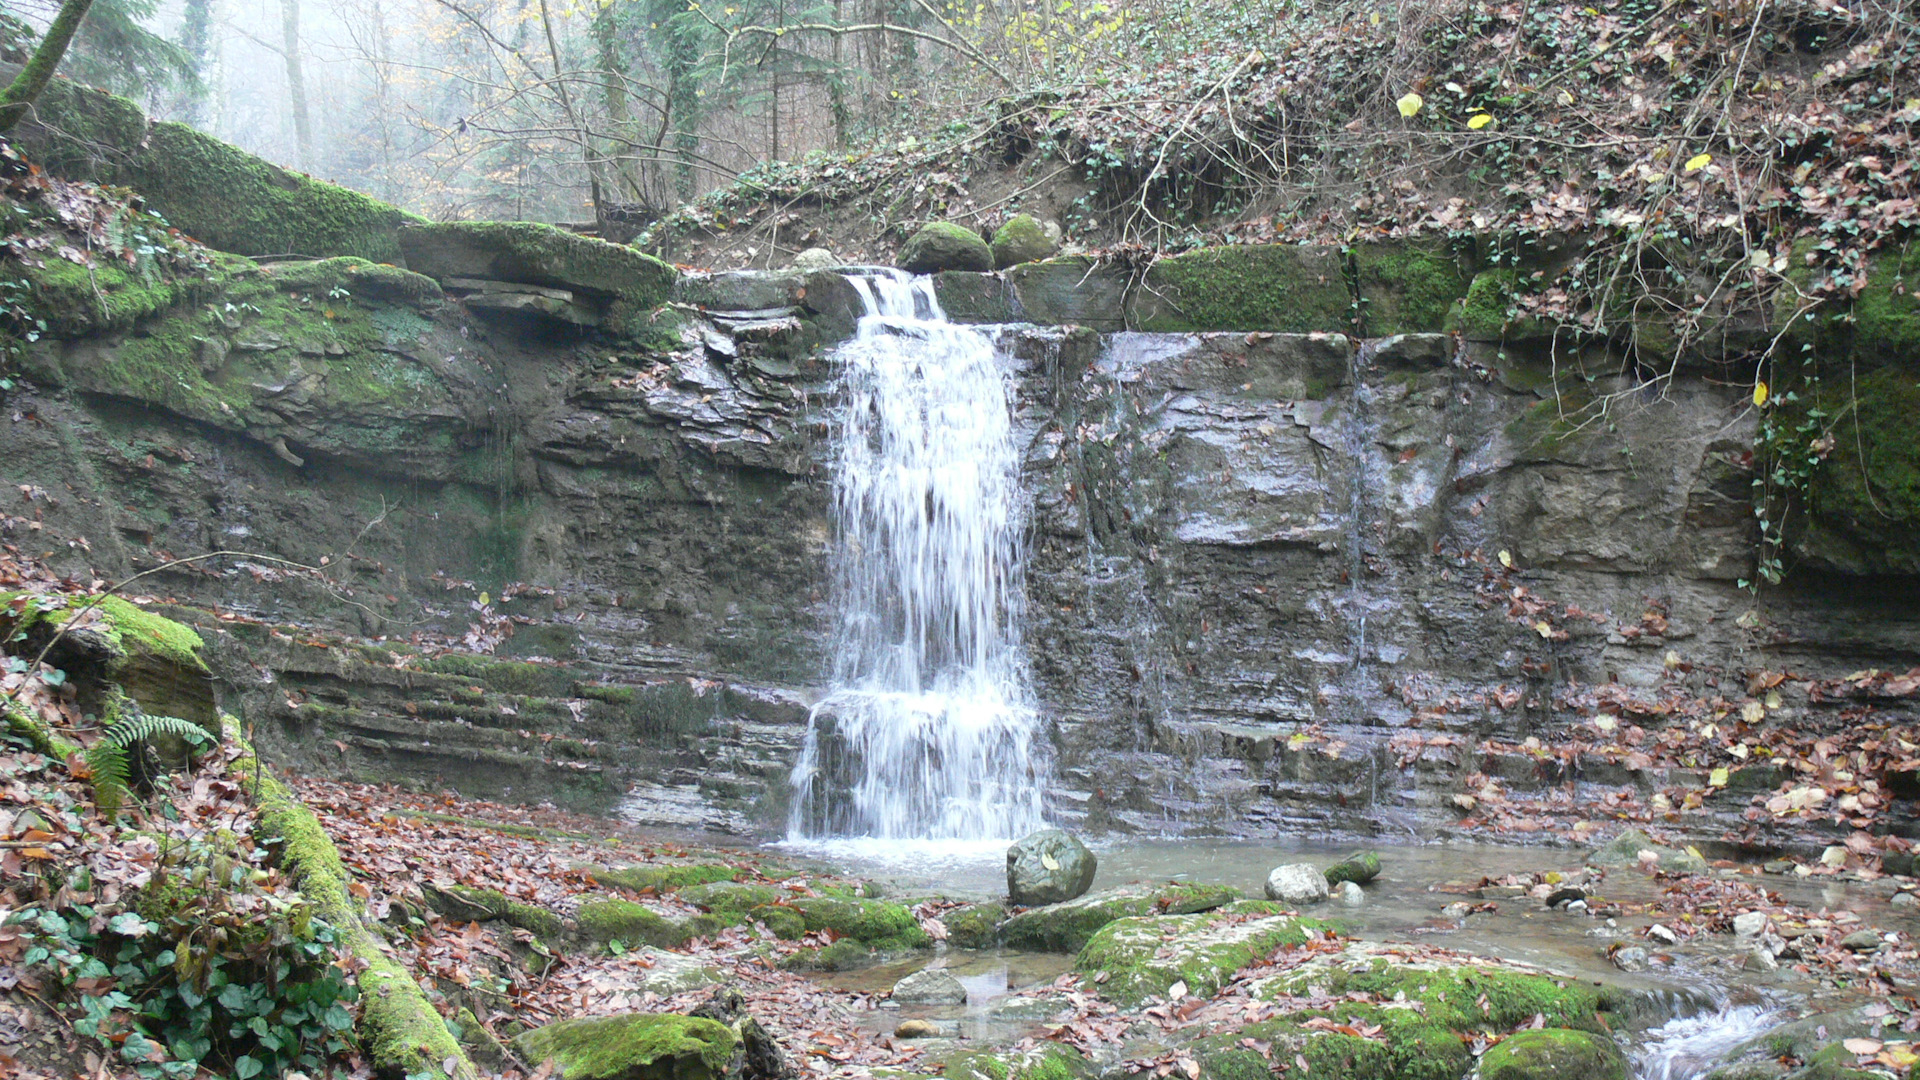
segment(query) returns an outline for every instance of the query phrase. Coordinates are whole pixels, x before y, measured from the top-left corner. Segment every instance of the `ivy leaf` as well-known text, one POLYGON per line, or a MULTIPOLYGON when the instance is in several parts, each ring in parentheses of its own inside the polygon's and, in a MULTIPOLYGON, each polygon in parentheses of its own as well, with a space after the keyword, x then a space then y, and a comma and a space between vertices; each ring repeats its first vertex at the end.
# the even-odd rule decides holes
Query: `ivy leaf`
POLYGON ((1401 115, 1406 118, 1411 118, 1419 112, 1424 104, 1424 100, 1418 93, 1410 92, 1397 100, 1396 106, 1401 115))
POLYGON ((249 1080, 263 1071, 264 1067, 258 1060, 249 1055, 244 1055, 234 1060, 234 1071, 239 1080, 249 1080))

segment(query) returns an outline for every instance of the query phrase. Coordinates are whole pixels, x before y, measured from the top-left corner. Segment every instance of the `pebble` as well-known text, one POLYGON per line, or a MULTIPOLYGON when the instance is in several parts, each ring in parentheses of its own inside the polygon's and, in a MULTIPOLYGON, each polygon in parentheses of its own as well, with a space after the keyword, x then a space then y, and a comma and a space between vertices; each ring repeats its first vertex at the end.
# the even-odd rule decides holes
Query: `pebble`
POLYGON ((1333 897, 1339 905, 1350 908, 1356 908, 1362 906, 1365 902, 1365 896, 1364 891, 1360 885, 1352 881, 1343 881, 1333 887, 1333 897))
POLYGON ((909 1019, 900 1023, 894 1030, 895 1037, 906 1039, 925 1038, 936 1037, 939 1033, 937 1026, 930 1021, 922 1019, 909 1019))
POLYGON ((1446 905, 1441 911, 1442 916, 1451 919, 1465 919, 1471 912, 1471 906, 1463 902, 1457 902, 1446 905))
POLYGON ((902 1004, 964 1004, 967 999, 967 992, 963 984, 945 970, 923 970, 909 975, 896 983, 892 991, 892 1000, 902 1004))
POLYGON ((1843 948, 1858 952, 1865 952, 1874 951, 1880 948, 1883 942, 1879 934, 1872 930, 1863 929, 1852 933, 1843 938, 1840 943, 1843 948))
POLYGON ((1586 894, 1584 890, 1578 887, 1565 886, 1549 894, 1546 898, 1546 902, 1549 907, 1556 907, 1562 904, 1585 900, 1586 894))
POLYGON ((1890 898, 1889 903, 1894 906, 1907 907, 1920 905, 1920 898, 1909 892, 1900 892, 1890 898))
POLYGON ((1584 900, 1574 900, 1564 905, 1563 909, 1567 914, 1574 915, 1584 916, 1588 914, 1589 910, 1588 906, 1584 900))
POLYGON ((1649 965, 1649 955, 1646 949, 1636 946, 1615 950, 1610 957, 1612 963, 1621 970, 1630 972, 1645 971, 1649 965))
POLYGON ((1765 948, 1757 947, 1747 953, 1742 962, 1743 969, 1749 971, 1771 972, 1778 970, 1779 964, 1775 959, 1765 948))
POLYGON ((1796 865, 1792 860, 1772 860, 1762 866, 1764 872, 1771 874, 1786 874, 1794 872, 1796 865))
POLYGON ((1647 933, 1648 938, 1670 946, 1678 944, 1678 936, 1669 928, 1661 924, 1654 924, 1648 928, 1647 933))
POLYGON ((1769 916, 1763 912, 1747 912, 1734 917, 1732 925, 1737 938, 1756 938, 1766 930, 1769 916))

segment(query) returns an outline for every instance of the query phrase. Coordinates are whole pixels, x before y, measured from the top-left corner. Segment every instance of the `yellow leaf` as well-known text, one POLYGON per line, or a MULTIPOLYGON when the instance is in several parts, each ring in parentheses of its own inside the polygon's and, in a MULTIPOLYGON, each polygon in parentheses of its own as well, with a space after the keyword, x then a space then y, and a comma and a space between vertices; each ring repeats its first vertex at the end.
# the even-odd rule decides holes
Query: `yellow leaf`
POLYGON ((1046 870, 1053 871, 1057 871, 1060 867, 1058 861, 1051 855, 1043 852, 1041 856, 1041 861, 1046 870))
POLYGON ((1550 624, 1544 621, 1536 621, 1533 625, 1533 629, 1544 639, 1551 639, 1554 631, 1550 624))
POLYGON ((1498 552, 1498 557, 1499 561, 1503 567, 1510 568, 1513 566, 1513 561, 1509 551, 1504 549, 1498 552))
POLYGON ((1562 89, 1559 93, 1557 98, 1560 104, 1564 106, 1571 106, 1575 104, 1575 99, 1569 90, 1562 89))
POLYGON ((1410 92, 1397 100, 1396 105, 1398 110, 1403 117, 1410 118, 1416 115, 1424 105, 1424 100, 1418 93, 1410 92))
POLYGON ((1905 104, 1905 110, 1911 112, 1920 112, 1920 98, 1913 98, 1907 100, 1905 104))
POLYGON ((1701 153, 1689 159, 1684 166, 1686 172, 1694 172, 1704 168, 1712 162, 1712 156, 1707 153, 1701 153))
POLYGON ((1467 125, 1471 130, 1479 130, 1491 124, 1493 119, 1490 114, 1482 112, 1476 114, 1469 118, 1467 125))
POLYGON ((1666 655, 1664 662, 1665 667, 1669 669, 1674 669, 1682 665, 1682 660, 1676 651, 1669 650, 1666 655))
POLYGON ((1750 751, 1748 745, 1743 742, 1729 748, 1729 753, 1737 759, 1744 760, 1748 758, 1750 751))
POLYGON ((1768 399, 1769 393, 1768 385, 1763 381, 1758 381, 1755 385, 1753 393, 1753 402, 1756 407, 1763 407, 1768 399))
POLYGON ((1309 742, 1309 736, 1304 733, 1297 733, 1289 737, 1288 744, 1289 750, 1298 751, 1309 742))
POLYGON ((1773 710, 1780 709, 1783 705, 1783 699, 1777 690, 1769 691, 1764 701, 1766 708, 1773 710))
POLYGON ((1370 16, 1369 24, 1376 27, 1382 24, 1382 17, 1377 11, 1370 16))
MULTIPOLYGON (((1920 1063, 1920 1056, 1908 1049, 1898 1049, 1888 1048, 1880 1056, 1884 1063, 1896 1068, 1910 1069, 1915 1065, 1920 1063)), ((1909 103, 1920 112, 1920 102, 1909 103)))
POLYGON ((1609 733, 1615 730, 1617 726, 1617 721, 1612 717, 1604 714, 1594 718, 1593 722, 1596 728, 1605 733, 1609 733))
POLYGON ((1727 786, 1729 779, 1729 770, 1725 767, 1717 767, 1710 772, 1709 783, 1710 787, 1721 788, 1727 786))
POLYGON ((1759 701, 1748 701, 1742 705, 1742 719, 1748 723, 1759 723, 1764 721, 1766 715, 1764 706, 1759 701))
POLYGON ((478 601, 481 606, 488 606, 491 602, 490 594, 484 591, 478 595, 478 601))

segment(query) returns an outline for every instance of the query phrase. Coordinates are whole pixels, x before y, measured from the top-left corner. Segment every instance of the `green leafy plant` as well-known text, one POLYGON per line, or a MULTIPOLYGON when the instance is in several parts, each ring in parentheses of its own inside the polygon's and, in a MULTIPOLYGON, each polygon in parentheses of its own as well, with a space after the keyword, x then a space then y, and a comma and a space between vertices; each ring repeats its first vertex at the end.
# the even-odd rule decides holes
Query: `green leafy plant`
POLYGON ((196 746, 205 746, 213 741, 211 736, 197 725, 174 716, 121 715, 86 752, 97 804, 103 812, 110 815, 116 813, 131 790, 132 754, 140 745, 158 736, 174 736, 196 746))

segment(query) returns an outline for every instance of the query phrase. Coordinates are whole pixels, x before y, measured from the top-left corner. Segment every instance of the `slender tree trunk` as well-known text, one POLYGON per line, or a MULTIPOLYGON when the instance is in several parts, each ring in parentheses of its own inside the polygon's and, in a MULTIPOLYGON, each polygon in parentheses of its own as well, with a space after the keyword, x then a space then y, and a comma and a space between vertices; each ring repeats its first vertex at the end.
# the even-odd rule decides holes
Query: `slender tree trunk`
POLYGON ((607 211, 607 202, 602 182, 602 170, 600 156, 594 145, 592 132, 575 106, 567 82, 564 56, 558 44, 547 0, 539 0, 539 11, 552 67, 554 90, 569 123, 577 134, 590 185, 590 194, 600 235, 606 235, 611 224, 607 211))
POLYGON ((311 170, 311 135, 308 107, 301 62, 299 20, 299 0, 281 0, 284 56, 290 101, 294 121, 299 167, 304 171, 311 170))
POLYGON ((50 80, 71 41, 92 5, 93 0, 65 0, 43 40, 15 79, 0 96, 0 132, 10 131, 26 113, 50 80))
MULTIPOLYGON (((629 145, 634 141, 635 130, 618 49, 618 28, 614 18, 615 4, 609 3, 591 20, 590 29, 596 43, 602 84, 602 93, 610 124, 618 140, 629 145)), ((624 191, 627 198, 645 200, 645 194, 629 153, 624 157, 614 157, 609 161, 617 191, 624 191)))
MULTIPOLYGON (((827 81, 829 108, 834 126, 835 146, 844 148, 849 142, 850 114, 846 92, 846 69, 843 50, 843 34, 834 34, 831 41, 831 68, 827 81)), ((844 0, 834 0, 834 21, 836 26, 845 26, 844 0)))
POLYGON ((214 13, 215 0, 186 0, 181 31, 180 44, 192 59, 199 85, 190 89, 185 106, 185 119, 195 126, 204 126, 206 104, 211 91, 208 78, 211 65, 209 61, 211 51, 210 31, 214 13))

